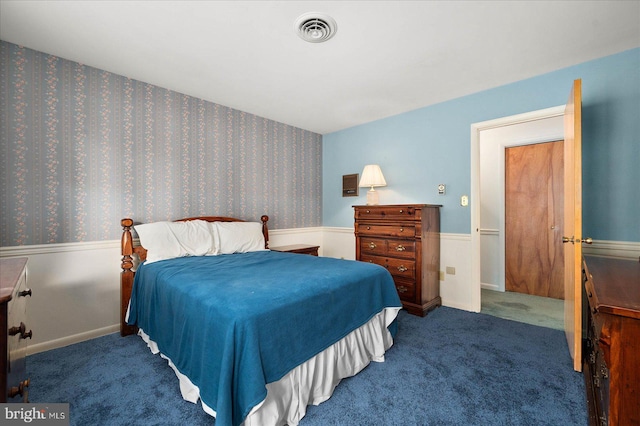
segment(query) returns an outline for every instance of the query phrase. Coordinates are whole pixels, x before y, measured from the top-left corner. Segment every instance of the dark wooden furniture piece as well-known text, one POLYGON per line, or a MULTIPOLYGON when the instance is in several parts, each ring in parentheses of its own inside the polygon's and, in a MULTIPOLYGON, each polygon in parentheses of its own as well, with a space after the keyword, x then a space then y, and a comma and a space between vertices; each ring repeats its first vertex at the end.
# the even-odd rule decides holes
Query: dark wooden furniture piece
MULTIPOLYGON (((120 294, 121 298, 120 315, 121 323, 120 330, 121 336, 136 334, 138 330, 136 326, 128 325, 125 320, 134 281, 135 274, 134 267, 134 254, 140 262, 146 260, 147 250, 143 247, 139 245, 134 245, 131 229, 134 224, 133 220, 129 218, 121 219, 121 225, 123 228, 123 233, 121 239, 121 255, 122 253, 121 265, 120 294)), ((177 221, 202 220, 210 222, 244 222, 243 220, 229 217, 211 216, 204 216, 200 217, 193 217, 176 220, 177 221)), ((267 223, 269 218, 266 214, 261 217, 262 227, 262 231, 265 242, 265 248, 269 248, 268 243, 269 239, 267 223)))
POLYGON ((386 267, 394 278, 395 284, 404 308, 411 314, 423 316, 430 310, 442 304, 439 292, 440 245, 440 205, 414 204, 402 204, 400 205, 376 205, 354 206, 355 233, 356 239, 356 260, 374 263, 386 267))
POLYGON ((586 306, 587 338, 584 351, 583 370, 585 376, 590 424, 599 426, 608 425, 640 425, 640 261, 595 257, 585 257, 583 264, 583 279, 587 302, 586 306))
POLYGON ((0 336, 0 390, 0 403, 13 402, 28 402, 28 388, 31 381, 26 376, 26 358, 27 338, 32 338, 32 330, 27 331, 27 302, 26 297, 32 294, 31 290, 26 288, 26 272, 27 258, 21 258, 0 259, 0 329, 4 331, 0 336))
POLYGON ((305 254, 309 255, 318 256, 318 252, 319 246, 300 244, 295 244, 291 245, 282 246, 274 247, 269 248, 274 251, 296 253, 301 254, 305 254))

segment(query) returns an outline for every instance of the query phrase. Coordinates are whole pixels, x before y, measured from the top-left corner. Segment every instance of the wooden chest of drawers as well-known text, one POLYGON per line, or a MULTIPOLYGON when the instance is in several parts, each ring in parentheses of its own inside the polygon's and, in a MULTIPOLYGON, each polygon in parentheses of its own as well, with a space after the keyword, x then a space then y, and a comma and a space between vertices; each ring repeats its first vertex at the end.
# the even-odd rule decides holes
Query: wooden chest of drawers
POLYGON ((587 300, 587 339, 585 344, 583 369, 587 386, 587 399, 589 403, 589 416, 591 425, 640 425, 640 263, 633 260, 625 260, 596 257, 586 257, 583 266, 583 278, 587 300))
POLYGON ((0 403, 6 402, 13 403, 22 401, 28 403, 28 392, 29 380, 26 376, 26 339, 32 337, 32 331, 26 326, 27 296, 31 296, 31 290, 26 288, 26 270, 27 258, 0 259, 0 328, 2 332, 0 336, 0 390, 0 403))
POLYGON ((393 276, 398 293, 405 309, 411 314, 423 316, 430 310, 442 304, 439 293, 440 241, 440 205, 412 204, 397 205, 354 206, 355 233, 356 239, 356 260, 379 264, 387 268, 393 276))

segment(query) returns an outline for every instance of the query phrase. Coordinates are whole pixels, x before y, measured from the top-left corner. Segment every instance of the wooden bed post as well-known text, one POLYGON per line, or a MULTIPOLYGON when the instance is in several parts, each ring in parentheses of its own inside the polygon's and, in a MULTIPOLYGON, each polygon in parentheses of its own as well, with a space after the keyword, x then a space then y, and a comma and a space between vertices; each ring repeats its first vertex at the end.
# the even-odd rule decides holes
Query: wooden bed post
POLYGON ((137 333, 137 327, 126 324, 125 318, 128 307, 128 303, 130 299, 133 285, 134 273, 132 270, 133 266, 133 240, 131 232, 131 228, 134 220, 127 218, 121 220, 123 231, 121 243, 121 253, 123 256, 121 262, 121 288, 120 286, 121 296, 120 319, 121 320, 120 331, 121 336, 124 336, 137 333))
POLYGON ((269 219, 270 218, 266 215, 262 215, 264 216, 261 216, 262 226, 262 230, 265 240, 265 249, 269 249, 269 241, 267 223, 269 219))

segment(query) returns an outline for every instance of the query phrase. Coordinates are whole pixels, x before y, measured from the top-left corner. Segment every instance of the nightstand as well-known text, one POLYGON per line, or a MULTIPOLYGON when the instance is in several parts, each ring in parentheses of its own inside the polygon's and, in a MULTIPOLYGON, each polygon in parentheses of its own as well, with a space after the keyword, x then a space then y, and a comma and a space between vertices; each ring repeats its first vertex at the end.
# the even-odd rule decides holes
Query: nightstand
POLYGON ((270 249, 274 251, 296 253, 301 254, 305 254, 309 255, 318 256, 318 252, 319 246, 308 245, 304 244, 293 244, 295 245, 290 245, 275 247, 270 247, 270 249))

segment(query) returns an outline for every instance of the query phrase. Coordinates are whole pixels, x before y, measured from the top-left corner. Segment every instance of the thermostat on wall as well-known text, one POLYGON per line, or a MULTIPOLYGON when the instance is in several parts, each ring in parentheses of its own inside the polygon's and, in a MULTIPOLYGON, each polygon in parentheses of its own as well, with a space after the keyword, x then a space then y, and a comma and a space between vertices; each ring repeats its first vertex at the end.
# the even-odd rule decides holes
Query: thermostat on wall
POLYGON ((343 175, 343 190, 342 197, 354 196, 358 196, 358 174, 352 174, 348 175, 343 175))
POLYGON ((438 187, 438 194, 440 195, 444 195, 445 193, 446 188, 445 184, 439 184, 438 187))

